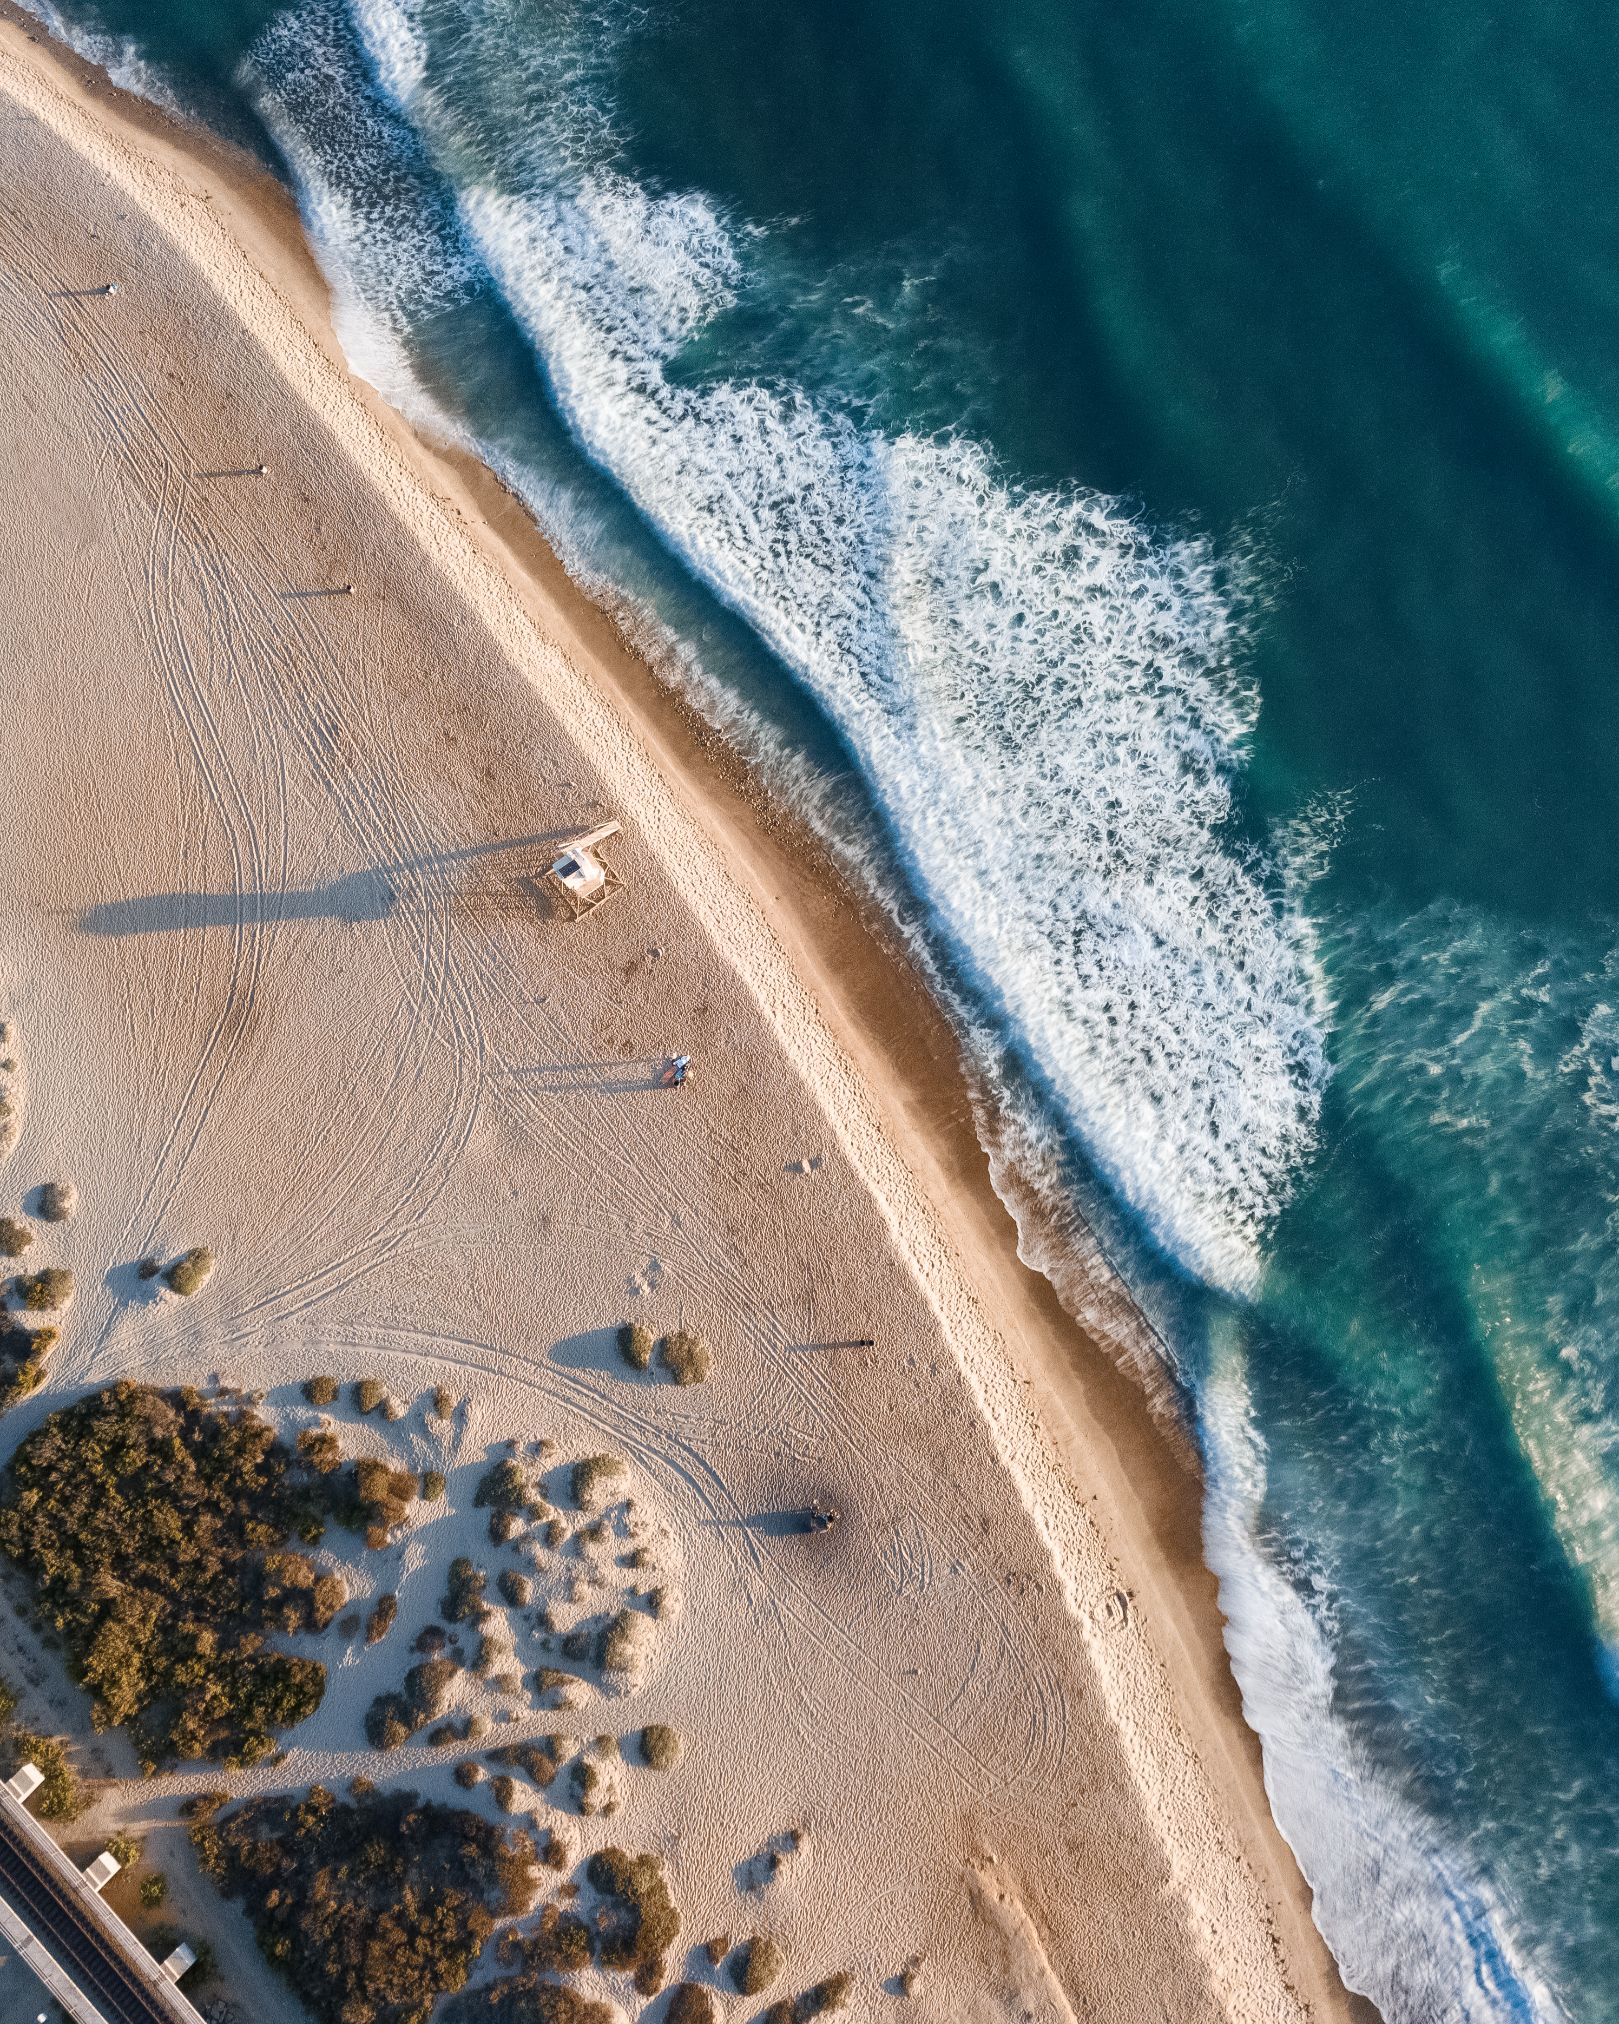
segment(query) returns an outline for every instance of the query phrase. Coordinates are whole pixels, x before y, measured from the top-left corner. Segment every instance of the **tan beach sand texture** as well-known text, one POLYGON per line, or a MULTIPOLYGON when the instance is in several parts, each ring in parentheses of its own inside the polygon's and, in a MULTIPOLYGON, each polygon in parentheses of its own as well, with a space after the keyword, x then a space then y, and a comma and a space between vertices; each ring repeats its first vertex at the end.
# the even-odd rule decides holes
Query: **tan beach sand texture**
MULTIPOLYGON (((236 1781, 259 1791, 377 1771, 359 1726, 371 1695, 396 1685, 456 1552, 516 1568, 520 1548, 492 1549, 472 1492, 504 1441, 555 1443, 539 1467, 615 1452, 672 1597, 635 1690, 557 1715, 520 1696, 489 1741, 673 1723, 687 1747, 671 1773, 618 1767, 619 1812, 575 1823, 583 1851, 612 1840, 665 1855, 687 1942, 763 1929, 783 1938, 793 1988, 849 1967, 853 2017, 1278 2020, 1350 2014, 1267 1809, 1187 1527, 1167 1545, 1170 1461, 1140 1466, 1146 1417, 1019 1266, 980 1171, 967 1179, 851 1010, 860 993, 783 884, 739 797, 698 800, 675 714, 627 702, 600 621, 550 568, 522 576, 478 515, 496 491, 417 442, 341 365, 313 276, 238 167, 98 85, 0 22, 0 663, 7 671, 0 1015, 13 1018, 29 1103, 0 1208, 58 1174, 79 1183, 80 1212, 48 1237, 81 1286, 45 1391, 9 1417, 7 1446, 60 1400, 120 1374, 257 1387, 289 1432, 317 1421, 296 1388, 311 1371, 378 1375, 410 1410, 396 1425, 335 1413, 357 1447, 446 1471, 450 1489, 385 1553, 333 1552, 357 1584, 399 1593, 400 1623, 377 1647, 327 1632, 328 1698, 279 1766, 236 1781), (557 838, 615 815, 624 892, 577 925, 535 899, 557 838), (624 1369, 610 1330, 624 1315, 709 1335, 714 1379, 687 1390, 624 1369), (192 1302, 150 1292, 134 1262, 209 1243, 221 1264, 192 1302), (750 1894, 748 1859, 796 1826, 804 1846, 750 1894), (781 1520, 816 1498, 838 1508, 836 1529, 812 1538, 781 1520), (900 2004, 882 1986, 921 1954, 923 1993, 900 2004), (694 1057, 686 1089, 655 1086, 670 1053, 694 1057), (440 1383, 462 1402, 446 1427, 422 1403, 440 1383)), ((227 1978, 253 2018, 295 2015, 230 1912, 216 1913, 227 1978)), ((448 1801, 452 1754, 406 1745, 384 1772, 448 1801)), ((128 1818, 166 1819, 191 1776, 121 1793, 128 1818)), ((513 1653, 527 1671, 544 1653, 513 1610, 513 1653)))

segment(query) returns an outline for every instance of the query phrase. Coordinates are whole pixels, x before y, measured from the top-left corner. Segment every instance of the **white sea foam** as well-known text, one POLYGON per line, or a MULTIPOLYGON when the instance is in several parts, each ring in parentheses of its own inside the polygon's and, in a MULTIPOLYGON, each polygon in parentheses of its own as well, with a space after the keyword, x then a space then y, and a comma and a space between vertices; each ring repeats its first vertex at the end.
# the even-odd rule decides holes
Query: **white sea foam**
POLYGON ((701 196, 656 196, 604 170, 531 196, 476 185, 461 200, 467 232, 530 333, 577 434, 688 560, 808 682, 855 747, 918 881, 987 1000, 1013 1027, 1103 1170, 1166 1247, 1200 1275, 1234 1290, 1253 1284, 1263 1236, 1311 1145, 1323 1070, 1322 1033, 1299 948, 1263 870, 1229 837, 1230 780, 1251 724, 1255 699, 1235 669, 1236 630, 1213 557, 1198 543, 1158 543, 1112 500, 1081 491, 1037 492, 1007 485, 977 445, 870 434, 793 388, 735 382, 683 387, 666 369, 679 348, 734 296, 740 270, 733 235, 701 196))
POLYGON ((1207 1482, 1204 1554, 1218 1578, 1228 1646, 1248 1719, 1265 1740, 1265 1777, 1274 1815, 1315 1892, 1315 1913, 1350 1983, 1399 2024, 1561 2024, 1566 2012, 1523 1957, 1510 1911, 1457 1851, 1444 1845, 1431 1822, 1397 1792, 1337 1712, 1330 1637, 1301 1595, 1273 1564, 1261 1536, 1267 1450, 1253 1423, 1238 1350, 1229 1343, 1217 1352, 1204 1395, 1207 1482))
POLYGON ((102 32, 68 19, 48 0, 20 0, 26 11, 39 21, 54 38, 103 71, 116 86, 174 113, 180 109, 171 89, 158 70, 143 57, 134 38, 102 32))
MULTIPOLYGON (((420 412, 421 389, 407 362, 405 341, 412 319, 465 296, 476 274, 447 205, 432 203, 432 181, 414 168, 415 141, 408 128, 369 93, 356 89, 357 52, 342 16, 319 8, 281 14, 260 34, 242 68, 239 83, 280 148, 297 188, 301 210, 332 293, 334 327, 351 365, 386 397, 411 412, 420 412)), ((388 46, 401 79, 425 53, 408 45, 409 15, 399 6, 390 6, 397 32, 388 46)))

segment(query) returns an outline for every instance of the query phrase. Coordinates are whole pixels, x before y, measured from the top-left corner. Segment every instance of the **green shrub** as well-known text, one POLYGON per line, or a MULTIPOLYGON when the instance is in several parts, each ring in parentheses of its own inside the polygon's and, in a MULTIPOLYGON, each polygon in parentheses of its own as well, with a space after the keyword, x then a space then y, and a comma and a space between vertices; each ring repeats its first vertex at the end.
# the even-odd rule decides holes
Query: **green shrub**
POLYGON ((54 1223, 68 1220, 76 1211, 79 1191, 71 1181, 53 1181, 43 1185, 39 1191, 36 1214, 43 1220, 54 1223))
POLYGON ((139 1901, 144 1908, 151 1910, 160 1906, 166 1899, 168 1888, 166 1875, 160 1871, 153 1871, 143 1878, 139 1888, 139 1901))
POLYGON ((595 1512, 614 1495, 626 1472, 622 1459, 609 1455, 596 1455, 584 1458, 574 1464, 571 1474, 570 1488, 573 1501, 582 1511, 595 1512))
POLYGON ((661 1346, 662 1361, 678 1385, 688 1386, 705 1382, 711 1375, 713 1360, 711 1347, 702 1335, 682 1328, 665 1337, 661 1346))
POLYGON ((124 1871, 132 1870, 139 1865, 143 1854, 143 1844, 134 1837, 123 1831, 116 1831, 108 1836, 105 1846, 124 1871))
POLYGON ((433 1502, 439 1501, 444 1495, 446 1487, 446 1479, 443 1473, 437 1470, 424 1471, 421 1481, 421 1496, 424 1501, 433 1502))
POLYGON ((38 1389, 44 1379, 48 1357, 60 1338, 60 1331, 54 1326, 31 1326, 25 1323, 0 1321, 0 1411, 7 1409, 38 1389))
POLYGON ((654 1339, 650 1330, 641 1323, 625 1322, 618 1331, 618 1350, 624 1362, 635 1370, 645 1371, 649 1367, 654 1347, 654 1339))
POLYGON ((34 1240, 34 1232, 26 1223, 15 1217, 0 1217, 0 1256, 16 1259, 22 1256, 34 1240))
POLYGON ((354 1397, 357 1408, 362 1415, 370 1414, 383 1404, 387 1394, 382 1382, 372 1376, 358 1380, 354 1388, 354 1397))
POLYGON ((636 1988, 643 1994, 653 1993, 661 1986, 665 1956, 679 1932, 679 1916, 671 1899, 660 1860, 651 1854, 636 1855, 611 1847, 595 1852, 587 1867, 588 1880, 603 1900, 598 1917, 599 1962, 608 1969, 632 1969, 636 1988))
POLYGON ((463 1760, 455 1766, 453 1775, 458 1785, 466 1789, 470 1789, 478 1784, 485 1775, 482 1767, 473 1760, 463 1760))
POLYGON ((440 1995, 461 1989, 498 1919, 521 1915, 534 1903, 536 1851, 531 1838, 464 1810, 423 1802, 410 1792, 373 1792, 351 1803, 316 1785, 305 1796, 254 1798, 218 1820, 191 1829, 200 1865, 226 1895, 242 1901, 264 1954, 319 2024, 403 2024, 426 2017, 440 1995))
POLYGON ((504 1600, 514 1608, 526 1608, 532 1599, 532 1583, 529 1577, 514 1570, 508 1569, 501 1572, 497 1580, 497 1587, 504 1600))
POLYGON ((591 1967, 594 1956, 594 1943, 590 1928, 581 1916, 552 1904, 544 1907, 536 1930, 502 1949, 503 1964, 511 1965, 519 1960, 536 1972, 557 1975, 576 1974, 591 1967))
POLYGON ((5 1764, 5 1776, 12 1776, 25 1762, 33 1762, 42 1775, 43 1781, 31 1803, 34 1812, 46 1820, 70 1822, 82 1811, 85 1803, 63 1739, 21 1730, 12 1730, 5 1740, 0 1762, 5 1764))
POLYGON ((213 1252, 205 1246, 198 1246, 185 1252, 169 1266, 166 1275, 167 1283, 175 1293, 188 1297, 198 1292, 214 1270, 216 1261, 213 1252))
POLYGON ((368 1646, 379 1642, 388 1632, 396 1619, 398 1606, 396 1594, 385 1592, 379 1596, 367 1618, 365 1629, 365 1641, 368 1646))
POLYGON ((852 1985, 852 1976, 846 1971, 839 1971, 805 1991, 796 1999, 793 2008, 795 2024, 844 2008, 852 1985))
POLYGON ((679 1760, 684 1746, 677 1731, 665 1724, 656 1723, 645 1726, 640 1733, 639 1744, 643 1760, 650 1768, 660 1771, 670 1770, 679 1760))
POLYGON ((404 1522, 417 1495, 418 1484, 414 1472, 375 1458, 361 1458, 352 1463, 351 1501, 340 1519, 353 1530, 363 1530, 369 1547, 385 1546, 392 1531, 404 1522))
POLYGON ((744 1995, 756 1995, 764 1992, 779 1978, 785 1968, 785 1956, 779 1944, 770 1936, 756 1935, 745 1942, 733 1964, 732 1975, 737 1990, 744 1995))
POLYGON ((339 1394, 339 1387, 335 1377, 324 1374, 313 1376, 306 1380, 302 1388, 304 1398, 312 1407, 325 1408, 335 1404, 339 1394))
POLYGON ((446 1593, 441 1603, 440 1614, 446 1622, 453 1623, 482 1620, 490 1611, 484 1599, 488 1577, 462 1555, 451 1562, 448 1572, 446 1593))
POLYGON ((492 1791, 497 1805, 502 1811, 511 1812, 516 1804, 517 1786, 515 1779, 508 1774, 502 1773, 492 1780, 492 1791))
POLYGON ((51 1266, 32 1274, 19 1276, 15 1282, 15 1289, 23 1307, 31 1312, 47 1312, 65 1309, 72 1301, 76 1289, 73 1273, 67 1267, 51 1266))
POLYGON ((74 1676, 90 1693, 96 1726, 129 1725, 143 1761, 210 1756, 245 1765, 273 1754, 273 1732, 304 1720, 321 1703, 325 1667, 268 1646, 267 1631, 314 1627, 322 1609, 312 1568, 298 1556, 275 1560, 299 1514, 300 1487, 287 1452, 255 1413, 205 1401, 195 1390, 161 1392, 121 1380, 53 1413, 23 1441, 10 1462, 0 1506, 0 1548, 29 1575, 38 1609, 63 1635, 74 1676))
POLYGON ((480 1480, 473 1500, 477 1508, 489 1507, 512 1512, 521 1511, 528 1500, 529 1488, 521 1468, 515 1460, 507 1458, 491 1467, 480 1480))
POLYGON ((297 1436, 297 1453, 307 1467, 322 1475, 332 1474, 341 1466, 343 1458, 341 1445, 336 1434, 328 1429, 305 1429, 297 1436))

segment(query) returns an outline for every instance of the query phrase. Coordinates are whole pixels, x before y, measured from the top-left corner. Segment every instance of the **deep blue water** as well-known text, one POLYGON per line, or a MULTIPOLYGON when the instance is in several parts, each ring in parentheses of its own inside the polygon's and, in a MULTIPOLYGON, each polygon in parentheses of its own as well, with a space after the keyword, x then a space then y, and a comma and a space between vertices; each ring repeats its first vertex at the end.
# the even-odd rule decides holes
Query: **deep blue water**
POLYGON ((572 566, 633 617, 664 664, 842 840, 903 869, 909 922, 971 1032, 998 1154, 1018 1171, 1030 1242, 1078 1304, 1067 1247, 1081 1210, 1157 1325, 1208 1458, 1208 1543, 1275 1802, 1347 1977, 1392 2020, 1619 2017, 1619 823, 1619 217, 1611 177, 1619 15, 1559 0, 1509 15, 1321 0, 810 2, 796 11, 690 0, 75 0, 73 19, 112 64, 252 140, 295 179, 355 362, 401 403, 462 431, 524 492, 572 566))

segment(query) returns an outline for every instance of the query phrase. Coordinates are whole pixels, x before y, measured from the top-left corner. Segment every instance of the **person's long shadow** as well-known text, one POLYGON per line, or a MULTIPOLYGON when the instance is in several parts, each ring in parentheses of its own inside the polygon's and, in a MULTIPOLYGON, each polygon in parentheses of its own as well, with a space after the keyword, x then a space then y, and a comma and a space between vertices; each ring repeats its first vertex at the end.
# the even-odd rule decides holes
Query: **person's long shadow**
POLYGON ((328 919, 357 925, 385 920, 424 878, 474 859, 501 853, 551 846, 578 833, 576 827, 422 855, 382 867, 366 867, 315 888, 235 893, 171 892, 97 903, 81 911, 78 924, 85 933, 111 937, 233 926, 242 921, 281 922, 328 919))

